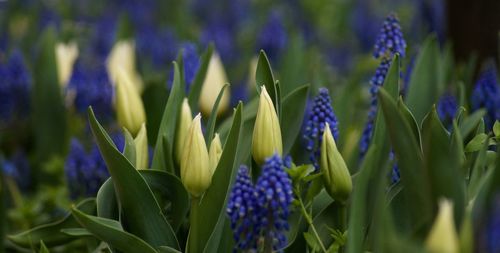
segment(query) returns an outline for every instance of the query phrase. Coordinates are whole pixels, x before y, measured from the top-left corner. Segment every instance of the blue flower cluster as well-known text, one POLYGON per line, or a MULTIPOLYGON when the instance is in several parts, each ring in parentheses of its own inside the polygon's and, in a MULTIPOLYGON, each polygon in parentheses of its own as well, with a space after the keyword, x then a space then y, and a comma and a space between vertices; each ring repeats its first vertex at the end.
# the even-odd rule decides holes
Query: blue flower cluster
POLYGON ((22 190, 28 190, 31 185, 31 171, 30 167, 29 162, 24 152, 20 150, 16 150, 11 156, 10 159, 0 159, 0 167, 2 171, 1 175, 13 178, 18 186, 22 190))
POLYGON ((375 43, 373 55, 376 59, 383 58, 391 58, 394 54, 398 53, 402 56, 406 55, 405 54, 406 45, 398 18, 395 14, 391 13, 387 17, 383 24, 375 43))
POLYGON ((88 106, 92 106, 98 117, 106 119, 112 117, 112 100, 114 91, 106 69, 103 63, 96 66, 90 66, 79 59, 75 62, 72 74, 66 89, 67 96, 73 99, 72 101, 76 111, 84 115, 86 114, 88 106))
POLYGON ((491 129, 495 121, 500 119, 500 89, 498 83, 496 66, 493 64, 488 64, 481 74, 479 78, 476 83, 471 99, 471 105, 473 110, 477 110, 481 108, 485 108, 487 112, 484 118, 487 129, 491 129))
POLYGON ((257 40, 257 50, 263 49, 271 61, 276 61, 281 53, 285 49, 287 42, 287 33, 284 25, 280 16, 277 12, 272 12, 268 18, 266 23, 258 35, 257 40))
POLYGON ((319 161, 321 143, 325 125, 325 123, 329 123, 333 136, 337 141, 339 133, 338 128, 338 123, 332 107, 328 89, 326 88, 320 88, 318 95, 314 98, 313 105, 307 117, 308 117, 305 126, 303 137, 306 142, 306 149, 310 154, 310 160, 313 164, 316 170, 319 169, 318 159, 319 161))
POLYGON ((455 114, 458 109, 458 103, 456 97, 451 94, 447 93, 442 96, 441 97, 438 101, 436 109, 439 117, 443 124, 447 129, 451 129, 455 115, 455 114))
MULTIPOLYGON (((86 152, 82 144, 77 138, 72 138, 70 145, 70 149, 66 159, 65 166, 64 166, 71 198, 75 199, 79 197, 86 197, 95 196, 100 187, 109 176, 109 173, 97 146, 94 144, 90 152, 86 152)), ((118 149, 123 150, 124 144, 123 136, 117 134, 112 136, 114 142, 118 149)))
MULTIPOLYGON (((198 54, 196 44, 190 42, 186 42, 181 44, 180 49, 182 52, 184 72, 184 78, 186 86, 185 88, 185 92, 188 93, 197 73, 200 66, 200 58, 198 54)), ((171 89, 173 82, 173 68, 171 68, 170 74, 168 82, 168 88, 171 89)))
POLYGON ((11 122, 17 119, 25 119, 30 109, 30 94, 32 82, 31 74, 29 73, 23 60, 23 56, 19 50, 15 50, 10 56, 6 64, 0 64, 0 122, 7 123, 11 122))
POLYGON ((371 97, 370 106, 367 119, 367 122, 363 131, 360 142, 360 156, 362 159, 368 150, 372 136, 374 126, 374 122, 377 114, 377 94, 378 90, 383 84, 386 76, 390 67, 391 60, 387 59, 383 59, 376 71, 374 76, 370 79, 370 91, 371 97))
POLYGON ((287 242, 284 232, 289 229, 288 220, 290 213, 289 207, 293 199, 293 194, 291 181, 285 170, 285 167, 289 160, 283 161, 279 155, 274 155, 266 160, 262 168, 262 173, 254 186, 253 186, 247 167, 241 165, 236 181, 231 192, 230 198, 227 208, 227 213, 230 218, 234 236, 236 243, 235 251, 240 250, 255 250, 261 247, 271 247, 275 251, 285 247, 287 242))

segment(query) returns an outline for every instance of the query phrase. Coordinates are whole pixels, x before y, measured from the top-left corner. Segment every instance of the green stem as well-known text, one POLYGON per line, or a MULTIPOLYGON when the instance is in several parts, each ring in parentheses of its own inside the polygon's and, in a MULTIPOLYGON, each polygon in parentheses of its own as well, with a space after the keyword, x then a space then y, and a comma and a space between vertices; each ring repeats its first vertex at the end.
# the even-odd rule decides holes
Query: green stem
MULTIPOLYGON (((338 230, 342 232, 345 232, 347 228, 347 208, 345 204, 343 203, 337 202, 336 207, 337 211, 336 224, 338 224, 338 230)), ((343 253, 345 249, 344 247, 340 247, 339 252, 339 253, 343 253)))
POLYGON ((308 223, 316 238, 321 248, 324 253, 327 253, 327 251, 316 229, 313 223, 313 220, 307 211, 300 195, 298 195, 298 199, 300 203, 302 213, 308 223))
POLYGON ((199 226, 200 224, 199 217, 200 219, 199 210, 199 202, 200 198, 192 197, 191 201, 190 220, 190 227, 188 243, 187 252, 202 252, 202 250, 199 246, 199 236, 200 230, 199 226))
POLYGON ((16 207, 22 207, 23 205, 23 199, 18 187, 17 186, 16 182, 10 177, 7 177, 5 181, 5 183, 11 195, 13 201, 16 207))

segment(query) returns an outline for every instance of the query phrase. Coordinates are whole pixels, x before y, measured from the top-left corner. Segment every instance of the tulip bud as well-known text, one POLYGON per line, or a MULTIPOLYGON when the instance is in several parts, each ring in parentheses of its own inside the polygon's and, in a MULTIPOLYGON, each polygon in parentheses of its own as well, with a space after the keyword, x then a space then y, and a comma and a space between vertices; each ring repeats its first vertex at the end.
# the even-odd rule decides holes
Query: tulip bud
POLYGON ((148 169, 149 157, 147 135, 145 124, 146 123, 143 123, 137 135, 134 140, 136 152, 136 168, 139 169, 148 169))
MULTIPOLYGON (((201 112, 205 115, 210 115, 213 107, 220 91, 225 84, 229 82, 226 74, 221 60, 218 54, 215 51, 210 60, 205 79, 203 84, 199 101, 200 107, 201 112)), ((222 97, 220 101, 219 106, 217 111, 217 115, 220 115, 227 110, 230 100, 230 93, 228 88, 226 88, 222 97)))
POLYGON ((192 114, 187 98, 184 98, 181 108, 181 113, 180 111, 179 119, 177 125, 177 130, 175 144, 176 142, 176 147, 175 151, 177 162, 179 165, 182 158, 182 152, 185 139, 189 129, 189 127, 193 119, 192 118, 192 114))
POLYGON ((320 168, 323 173, 323 179, 324 187, 331 197, 340 202, 345 202, 349 197, 352 190, 352 180, 348 169, 345 162, 337 148, 335 141, 331 132, 329 124, 326 122, 321 145, 321 153, 320 168))
POLYGON ((78 56, 78 48, 76 42, 72 42, 67 44, 61 43, 57 43, 55 49, 59 83, 61 87, 65 87, 70 79, 73 69, 74 62, 75 62, 78 56))
POLYGON ((455 227, 454 223, 453 210, 453 203, 450 201, 445 199, 440 201, 439 208, 439 212, 436 218, 429 234, 426 241, 426 247, 430 252, 435 253, 459 253, 459 245, 458 236, 455 227))
POLYGON ((275 154, 282 155, 282 142, 281 131, 277 115, 272 101, 264 85, 262 86, 257 114, 254 127, 252 143, 252 152, 254 160, 259 164, 264 164, 265 159, 275 154))
POLYGON ((119 72, 118 78, 116 84, 116 96, 115 105, 117 113, 117 119, 120 125, 124 127, 134 136, 137 134, 142 125, 146 120, 145 112, 143 104, 140 96, 137 90, 133 86, 132 82, 130 78, 124 70, 119 72))
POLYGON ((188 133, 185 139, 180 166, 181 178, 182 183, 191 195, 195 197, 200 197, 211 184, 211 174, 209 166, 209 157, 201 127, 201 116, 199 113, 191 123, 188 133))
POLYGON ((120 72, 123 71, 127 72, 131 81, 134 85, 134 88, 141 94, 143 87, 143 82, 139 74, 136 70, 135 59, 135 43, 132 41, 120 41, 115 44, 112 49, 108 57, 107 64, 107 68, 110 79, 112 84, 116 84, 119 78, 120 72))
POLYGON ((209 158, 211 174, 213 175, 216 169, 223 150, 222 149, 222 145, 218 134, 216 133, 211 143, 209 151, 209 158))

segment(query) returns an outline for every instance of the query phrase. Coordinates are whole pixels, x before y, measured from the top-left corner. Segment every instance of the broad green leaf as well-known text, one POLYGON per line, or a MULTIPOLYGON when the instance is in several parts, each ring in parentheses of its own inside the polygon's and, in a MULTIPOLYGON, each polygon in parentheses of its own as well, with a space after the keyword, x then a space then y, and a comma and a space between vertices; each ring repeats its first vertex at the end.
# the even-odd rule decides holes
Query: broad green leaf
POLYGON ((416 60, 410 79, 406 102, 409 108, 413 113, 417 122, 420 123, 426 114, 431 109, 433 104, 436 102, 440 95, 439 90, 439 70, 440 72, 439 61, 440 54, 437 40, 435 35, 430 35, 425 41, 416 60))
POLYGON ((192 83, 190 87, 190 91, 188 97, 189 104, 192 111, 198 111, 198 107, 199 99, 204 81, 206 76, 209 63, 213 53, 214 45, 211 43, 207 48, 201 58, 200 65, 196 74, 195 78, 192 83))
POLYGON ((279 113, 281 104, 278 104, 280 100, 277 88, 276 87, 276 81, 273 75, 272 69, 269 61, 267 56, 263 50, 261 50, 259 56, 258 62, 255 75, 256 83, 258 94, 260 93, 261 86, 265 86, 268 93, 272 100, 279 119, 280 117, 279 113))
POLYGON ((208 150, 210 147, 210 145, 215 133, 215 128, 217 116, 217 112, 219 105, 221 99, 223 95, 225 90, 229 85, 230 84, 225 84, 221 89, 215 102, 207 124, 207 128, 208 130, 205 137, 207 148, 208 150))
POLYGON ((487 156, 486 156, 488 148, 488 141, 485 141, 481 149, 478 153, 472 165, 472 168, 470 172, 470 178, 467 190, 468 190, 468 200, 471 200, 475 198, 479 190, 481 183, 482 179, 486 172, 486 168, 487 156))
POLYGON ((32 109, 33 122, 36 122, 34 129, 35 144, 37 152, 38 159, 43 160, 47 159, 56 154, 62 154, 65 148, 66 136, 66 115, 57 73, 57 65, 55 53, 56 36, 56 32, 53 27, 49 27, 42 33, 39 44, 39 51, 35 57, 33 78, 34 82, 32 93, 33 104, 32 109))
POLYGON ((477 135, 466 145, 465 150, 465 152, 474 152, 478 151, 483 147, 485 142, 487 142, 488 138, 488 135, 484 133, 481 133, 477 135))
POLYGON ((418 143, 418 146, 421 147, 421 137, 419 127, 413 115, 410 111, 409 109, 404 103, 401 97, 398 100, 398 108, 409 124, 412 130, 413 134, 412 138, 416 139, 418 143))
POLYGON ((89 108, 89 118, 91 129, 96 139, 99 149, 106 164, 109 172, 113 180, 116 195, 122 211, 121 220, 127 230, 143 239, 154 247, 164 245, 179 248, 179 246, 173 230, 162 213, 159 205, 145 180, 133 166, 108 139, 105 131, 96 119, 94 114, 91 108, 89 108))
POLYGON ((160 125, 153 156, 152 169, 160 170, 164 170, 171 173, 174 173, 173 153, 172 155, 176 126, 178 117, 184 96, 184 87, 180 79, 181 74, 180 73, 179 66, 174 61, 174 77, 172 89, 170 92, 160 125), (164 147, 164 143, 163 138, 166 138, 168 147, 164 147))
POLYGON ((161 246, 157 248, 157 251, 160 253, 181 253, 181 251, 179 251, 170 247, 165 246, 161 246))
POLYGON ((494 124, 493 129, 494 136, 498 139, 500 139, 500 121, 496 120, 494 124))
POLYGON ((168 92, 165 84, 163 80, 159 81, 153 80, 146 83, 145 88, 142 94, 142 99, 144 106, 147 120, 146 125, 148 138, 148 142, 151 142, 150 145, 155 146, 160 125, 168 97, 168 92))
POLYGON ((124 231, 119 222, 114 220, 92 216, 81 212, 76 209, 72 209, 72 214, 82 226, 92 233, 97 238, 108 243, 111 246, 123 252, 141 252, 147 253, 149 252, 154 253, 157 251, 152 246, 140 238, 130 233, 124 231))
POLYGON ((280 77, 280 81, 282 85, 281 90, 283 97, 285 97, 291 92, 303 84, 307 82, 307 76, 303 74, 303 69, 305 69, 305 61, 304 59, 307 53, 304 49, 304 41, 301 35, 292 35, 289 46, 288 50, 285 51, 281 61, 280 71, 278 73, 282 74, 280 77))
POLYGON ((61 232, 68 235, 78 237, 93 236, 93 234, 86 229, 84 228, 68 228, 66 229, 61 229, 61 232))
POLYGON ((213 234, 218 222, 225 218, 225 207, 232 182, 233 182, 236 169, 242 162, 241 158, 244 154, 240 154, 239 139, 241 135, 242 121, 242 102, 237 107, 234 113, 232 127, 226 140, 220 160, 213 176, 211 184, 200 201, 199 206, 193 207, 203 211, 199 212, 195 216, 196 221, 192 221, 188 242, 188 248, 189 252, 214 252, 213 249, 204 249, 210 240, 220 241, 220 233, 213 234))
POLYGON ((125 128, 123 128, 125 140, 123 155, 128 159, 131 164, 135 167, 136 163, 136 148, 134 140, 132 136, 129 131, 125 128))
POLYGON ((283 153, 288 154, 292 147, 301 129, 302 121, 304 116, 305 110, 308 94, 309 89, 309 85, 305 85, 296 89, 283 99, 282 118, 281 128, 283 140, 283 153))
MULTIPOLYGON (((7 236, 8 239, 18 246, 25 248, 39 247, 40 241, 42 241, 49 247, 57 246, 65 244, 77 238, 68 235, 61 232, 61 229, 81 227, 71 214, 69 214, 60 220, 52 223, 42 225, 21 233, 7 236)), ((95 199, 85 199, 76 206, 76 208, 85 213, 91 214, 95 214, 96 204, 95 199)))
MULTIPOLYGON (((161 207, 169 206, 168 211, 165 215, 172 225, 173 228, 176 232, 182 224, 186 216, 189 209, 189 196, 181 182, 177 177, 169 173, 162 171, 149 169, 147 170, 138 170, 138 171, 144 179, 155 196, 157 201, 161 207)), ((113 186, 113 179, 109 178, 103 185, 99 191, 98 196, 98 211, 99 217, 110 218, 116 217, 116 214, 112 215, 118 207, 115 201, 116 197, 113 186), (107 215, 101 216, 100 209, 105 209, 101 212, 107 215), (103 207, 100 206, 102 202, 103 207)))
POLYGON ((465 164, 466 159, 465 156, 463 142, 463 138, 460 131, 458 127, 457 120, 453 120, 453 126, 451 136, 451 141, 450 148, 454 160, 458 161, 459 167, 463 168, 462 169, 464 178, 466 177, 468 173, 465 164))
POLYGON ((461 135, 465 138, 474 131, 480 123, 482 119, 486 112, 484 109, 480 109, 467 117, 460 122, 459 126, 461 133, 461 135))
POLYGON ((442 198, 446 198, 453 201, 455 220, 458 225, 461 222, 465 206, 465 191, 464 178, 461 173, 459 162, 451 151, 449 137, 447 132, 440 120, 435 107, 424 119, 422 127, 422 140, 424 156, 424 161, 430 181, 432 192, 434 196, 433 200, 436 204, 442 198))
POLYGON ((412 221, 414 232, 424 230, 431 223, 433 216, 434 204, 432 201, 430 183, 426 176, 427 172, 425 171, 423 155, 417 141, 413 136, 413 131, 408 121, 401 111, 397 107, 395 100, 382 88, 379 91, 378 96, 383 112, 385 121, 393 149, 397 158, 399 168, 402 182, 405 189, 403 193, 407 202, 407 207, 410 211, 412 216, 407 218, 412 221))

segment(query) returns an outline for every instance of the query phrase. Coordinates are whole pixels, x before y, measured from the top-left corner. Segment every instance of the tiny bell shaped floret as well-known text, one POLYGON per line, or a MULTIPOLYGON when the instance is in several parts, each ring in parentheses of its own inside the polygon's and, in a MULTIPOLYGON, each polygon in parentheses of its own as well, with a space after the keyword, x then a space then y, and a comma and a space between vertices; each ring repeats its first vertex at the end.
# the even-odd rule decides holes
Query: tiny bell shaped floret
POLYGON ((430 232, 428 236, 425 244, 429 252, 434 253, 459 253, 459 242, 457 232, 454 224, 453 209, 453 203, 449 200, 444 199, 440 201, 439 208, 439 212, 435 220, 430 232))
POLYGON ((182 158, 182 152, 185 139, 189 129, 189 127, 193 119, 192 116, 192 112, 188 102, 188 98, 184 98, 181 108, 181 113, 180 111, 179 119, 177 125, 177 130, 175 144, 175 153, 178 165, 180 162, 182 158))
POLYGON ((323 173, 323 177, 324 187, 331 197, 340 202, 345 202, 349 197, 352 190, 352 180, 348 169, 343 158, 337 148, 328 123, 326 123, 321 146, 321 153, 320 168, 323 173))
POLYGON ((219 135, 220 134, 216 133, 211 143, 209 150, 209 158, 211 174, 213 175, 216 169, 222 153, 222 146, 219 135))
POLYGON ((140 129, 142 124, 146 121, 145 110, 141 99, 137 89, 135 89, 129 76, 124 70, 119 71, 118 78, 116 84, 116 98, 115 105, 117 113, 117 119, 120 125, 124 127, 134 136, 136 136, 140 129))
POLYGON ((146 169, 148 168, 149 156, 148 148, 147 133, 145 125, 145 123, 143 123, 137 135, 134 140, 135 147, 136 151, 136 168, 139 169, 146 169))
POLYGON ((277 115, 272 101, 265 87, 262 86, 257 114, 254 127, 252 143, 252 154, 255 161, 259 164, 264 164, 265 159, 275 154, 282 155, 282 140, 280 127, 277 115))
POLYGON ((210 170, 209 159, 208 153, 201 127, 201 116, 199 113, 192 122, 187 135, 185 139, 180 166, 181 180, 184 186, 191 195, 195 197, 200 197, 210 185, 212 174, 210 170))

